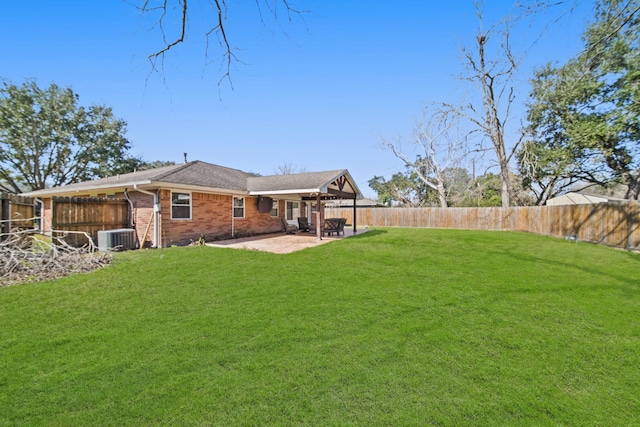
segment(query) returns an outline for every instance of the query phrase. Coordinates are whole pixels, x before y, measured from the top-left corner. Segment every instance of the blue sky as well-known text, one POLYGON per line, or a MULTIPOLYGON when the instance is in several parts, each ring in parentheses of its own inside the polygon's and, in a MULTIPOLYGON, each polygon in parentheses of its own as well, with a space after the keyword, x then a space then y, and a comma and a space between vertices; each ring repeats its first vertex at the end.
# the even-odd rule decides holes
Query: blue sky
MULTIPOLYGON (((227 26, 228 37, 242 63, 236 63, 231 70, 233 89, 227 81, 217 85, 223 73, 220 50, 214 38, 210 44, 207 58, 204 54, 209 1, 190 0, 192 15, 187 33, 187 42, 173 49, 166 57, 162 71, 153 73, 146 56, 162 48, 162 39, 153 15, 141 16, 135 6, 143 1, 105 0, 34 0, 3 3, 0 19, 0 78, 16 84, 34 78, 42 88, 52 83, 71 88, 80 96, 80 105, 103 104, 112 107, 116 116, 127 121, 132 152, 148 160, 182 161, 186 151, 190 160, 200 160, 269 176, 286 163, 307 171, 348 169, 365 195, 374 196, 367 183, 375 175, 388 177, 404 168, 400 161, 379 146, 381 139, 409 138, 423 107, 434 102, 457 103, 473 99, 473 88, 455 77, 463 71, 461 46, 471 46, 478 24, 472 0, 433 1, 421 0, 355 2, 298 0, 295 5, 310 12, 289 21, 282 13, 276 23, 267 13, 263 23, 256 13, 254 1, 230 2, 227 26)), ((563 19, 538 40, 544 26, 559 15, 561 9, 554 9, 516 26, 512 37, 514 52, 523 59, 517 80, 518 98, 512 127, 517 128, 532 69, 550 61, 564 61, 580 50, 580 36, 593 3, 586 0, 579 3, 576 11, 563 19)), ((512 1, 489 0, 485 9, 487 25, 515 11, 512 1)), ((167 22, 166 35, 170 39, 178 27, 167 22)))

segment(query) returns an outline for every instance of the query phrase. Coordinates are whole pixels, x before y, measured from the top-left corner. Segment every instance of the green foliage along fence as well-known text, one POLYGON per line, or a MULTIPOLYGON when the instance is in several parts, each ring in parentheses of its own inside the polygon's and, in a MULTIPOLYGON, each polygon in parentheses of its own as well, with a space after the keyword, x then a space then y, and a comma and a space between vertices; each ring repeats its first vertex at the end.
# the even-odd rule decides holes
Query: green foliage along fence
MULTIPOLYGON (((580 240, 609 245, 627 249, 640 250, 640 204, 636 202, 612 202, 599 204, 531 207, 484 208, 358 208, 356 214, 357 226, 449 228, 481 230, 501 230, 522 231, 560 237, 575 237, 580 240)), ((353 208, 326 208, 324 217, 343 217, 353 224, 353 208)))
POLYGON ((5 234, 16 228, 21 229, 34 228, 34 199, 17 195, 2 192, 0 195, 0 233, 5 234))
MULTIPOLYGON (((125 228, 130 227, 130 216, 129 205, 126 200, 117 200, 94 198, 82 198, 52 197, 52 229, 58 232, 70 231, 87 233, 97 243, 97 231, 125 228)), ((70 234, 64 237, 67 243, 76 246, 81 246, 86 242, 86 238, 81 234, 70 234)))

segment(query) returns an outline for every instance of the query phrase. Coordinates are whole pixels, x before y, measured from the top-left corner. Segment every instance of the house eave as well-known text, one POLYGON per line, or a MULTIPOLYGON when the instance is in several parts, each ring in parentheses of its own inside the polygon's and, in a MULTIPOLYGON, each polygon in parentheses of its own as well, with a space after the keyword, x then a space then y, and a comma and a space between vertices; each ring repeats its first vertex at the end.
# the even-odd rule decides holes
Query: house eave
POLYGON ((284 195, 298 195, 305 194, 322 193, 326 193, 326 188, 324 189, 302 189, 280 190, 270 190, 252 191, 248 192, 249 195, 254 196, 284 195))
POLYGON ((119 183, 106 183, 89 187, 69 188, 65 186, 61 187, 55 187, 23 193, 24 196, 31 197, 41 197, 66 196, 75 196, 73 195, 101 192, 105 192, 109 190, 118 190, 122 191, 127 188, 132 188, 135 186, 148 186, 151 182, 148 180, 143 180, 141 181, 130 181, 119 183))
POLYGON ((248 191, 237 189, 227 189, 185 184, 170 183, 158 181, 143 180, 141 181, 130 181, 119 183, 113 183, 77 188, 56 187, 24 193, 22 194, 29 197, 71 197, 79 195, 91 195, 99 193, 105 193, 126 191, 135 191, 138 189, 149 191, 156 191, 160 189, 175 190, 215 194, 242 195, 246 195, 248 191))

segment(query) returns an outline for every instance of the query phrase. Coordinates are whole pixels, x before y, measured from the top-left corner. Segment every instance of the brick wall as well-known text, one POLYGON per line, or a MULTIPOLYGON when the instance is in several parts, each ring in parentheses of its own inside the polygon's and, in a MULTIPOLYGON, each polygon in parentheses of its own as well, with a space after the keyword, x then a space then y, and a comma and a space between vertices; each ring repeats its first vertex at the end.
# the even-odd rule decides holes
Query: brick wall
MULTIPOLYGON (((129 198, 133 204, 134 210, 134 219, 137 237, 139 243, 141 248, 153 246, 154 226, 153 204, 154 196, 136 191, 132 191, 128 193, 129 198)), ((124 193, 118 193, 114 196, 119 199, 124 197, 124 193)))
POLYGON ((283 230, 282 222, 280 217, 284 217, 284 201, 280 199, 278 212, 279 217, 272 217, 270 213, 262 214, 258 212, 258 199, 255 197, 245 197, 245 218, 234 218, 234 228, 237 236, 243 236, 270 233, 283 230))
POLYGON ((200 193, 196 192, 191 193, 192 212, 191 219, 171 219, 171 190, 162 190, 160 195, 161 211, 160 215, 161 231, 161 240, 160 245, 164 247, 175 245, 187 244, 192 241, 197 241, 203 234, 206 240, 225 239, 233 237, 232 230, 234 230, 236 236, 244 236, 262 234, 279 231, 283 228, 280 219, 271 217, 270 213, 262 214, 257 211, 257 197, 245 197, 245 218, 232 218, 232 195, 200 193))
MULTIPOLYGON (((192 192, 191 197, 192 209, 191 219, 171 219, 171 190, 161 190, 160 195, 161 210, 159 216, 160 241, 158 243, 160 247, 186 244, 199 239, 202 234, 206 240, 225 239, 233 237, 232 230, 235 235, 239 237, 277 232, 283 230, 281 218, 285 216, 285 200, 279 200, 279 217, 275 218, 269 213, 258 213, 257 198, 245 196, 245 218, 232 218, 232 205, 233 197, 229 195, 192 192)), ((154 219, 153 196, 136 191, 130 191, 128 195, 133 204, 137 238, 141 247, 149 247, 153 244, 154 230, 154 219)), ((51 223, 51 199, 47 197, 44 201, 44 213, 46 231, 50 231, 51 223)), ((115 199, 124 199, 124 193, 116 193, 115 199)))
POLYGON ((230 235, 231 222, 225 218, 225 210, 230 217, 230 207, 231 200, 229 196, 213 194, 191 193, 192 219, 171 219, 171 190, 162 190, 160 196, 161 210, 160 214, 161 234, 161 246, 170 246, 174 244, 183 244, 198 240, 200 236, 204 235, 208 238, 217 238, 230 235))
POLYGON ((43 203, 42 208, 42 213, 41 213, 43 220, 42 227, 42 231, 46 233, 51 232, 52 220, 52 198, 41 199, 43 203))

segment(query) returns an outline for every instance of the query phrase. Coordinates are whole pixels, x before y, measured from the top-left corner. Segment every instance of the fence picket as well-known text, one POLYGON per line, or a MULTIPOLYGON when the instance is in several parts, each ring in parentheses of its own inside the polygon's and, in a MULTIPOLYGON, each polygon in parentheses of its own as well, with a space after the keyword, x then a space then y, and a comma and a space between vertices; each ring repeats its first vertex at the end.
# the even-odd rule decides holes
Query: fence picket
POLYGON ((5 234, 16 228, 23 229, 34 228, 34 199, 28 197, 0 192, 0 233, 5 234))
MULTIPOLYGON (((640 203, 631 201, 583 205, 548 206, 495 208, 396 208, 392 207, 382 208, 358 208, 356 214, 357 227, 370 226, 432 228, 447 228, 485 230, 500 230, 521 231, 560 237, 575 235, 581 240, 635 250, 640 250, 640 203)), ((348 223, 353 223, 353 208, 325 208, 325 217, 345 217, 348 223)))

